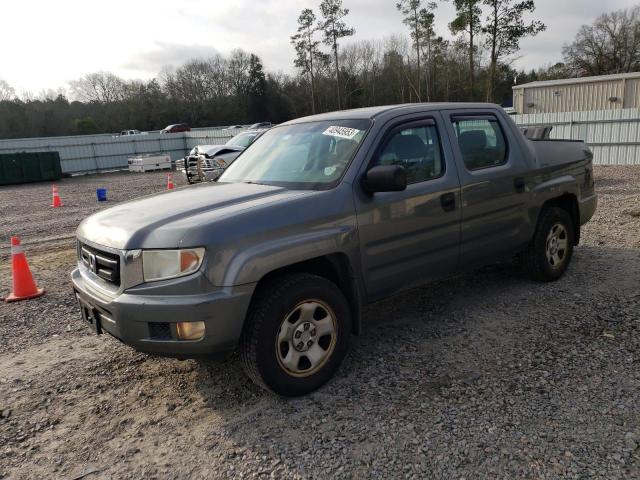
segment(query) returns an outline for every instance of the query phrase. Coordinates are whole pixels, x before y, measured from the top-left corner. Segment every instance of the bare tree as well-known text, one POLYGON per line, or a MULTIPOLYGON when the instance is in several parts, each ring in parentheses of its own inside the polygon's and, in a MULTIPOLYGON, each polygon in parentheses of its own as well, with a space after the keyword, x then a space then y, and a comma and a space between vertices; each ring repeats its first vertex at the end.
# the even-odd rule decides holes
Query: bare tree
POLYGON ((566 62, 576 75, 582 76, 624 73, 640 70, 640 6, 601 15, 592 25, 585 25, 580 28, 574 42, 563 47, 563 54, 566 62))
POLYGON ((0 101, 4 101, 11 100, 15 98, 15 89, 8 84, 9 83, 2 79, 0 79, 0 101))
POLYGON ((503 58, 513 54, 519 50, 519 42, 521 38, 528 36, 534 36, 547 28, 541 21, 535 21, 525 24, 523 18, 524 14, 535 10, 534 0, 484 0, 490 11, 483 32, 487 34, 486 44, 490 51, 490 59, 489 76, 487 84, 486 101, 493 101, 495 83, 498 62, 503 58))
POLYGON ((324 43, 330 46, 333 52, 335 68, 335 73, 337 100, 337 107, 341 110, 341 100, 338 55, 338 40, 341 38, 354 35, 355 29, 347 27, 342 20, 349 12, 347 8, 342 8, 342 0, 322 0, 320 8, 323 20, 319 22, 319 28, 324 32, 324 43))
POLYGON ((102 71, 88 74, 78 80, 70 82, 72 95, 81 101, 102 103, 106 104, 115 102, 123 99, 125 82, 122 79, 110 72, 102 71))
POLYGON ((228 63, 227 69, 232 90, 232 94, 237 95, 242 95, 247 90, 248 80, 248 74, 250 67, 250 54, 241 49, 232 50, 228 63))
POLYGON ((50 88, 40 90, 36 97, 38 100, 45 101, 51 101, 55 100, 59 97, 66 97, 67 93, 65 87, 59 87, 54 89, 50 88))

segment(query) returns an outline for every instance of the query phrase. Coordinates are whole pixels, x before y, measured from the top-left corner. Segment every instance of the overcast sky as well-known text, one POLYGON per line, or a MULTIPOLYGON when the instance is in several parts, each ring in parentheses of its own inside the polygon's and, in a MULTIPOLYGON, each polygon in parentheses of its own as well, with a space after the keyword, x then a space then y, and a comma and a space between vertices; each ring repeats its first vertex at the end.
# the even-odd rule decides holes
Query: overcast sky
MULTIPOLYGON (((102 2, 82 0, 7 0, 0 7, 0 79, 4 78, 20 93, 27 90, 35 94, 46 88, 68 87, 67 82, 93 71, 108 70, 128 79, 150 79, 165 65, 178 65, 191 58, 208 56, 216 51, 224 54, 237 47, 256 53, 261 57, 267 70, 292 72, 293 51, 288 37, 295 32, 297 16, 302 8, 309 7, 318 13, 319 0, 112 0, 102 2)), ((630 7, 639 3, 633 0, 536 0, 535 17, 542 20, 549 28, 534 39, 522 41, 517 67, 534 68, 561 60, 561 46, 573 38, 580 25, 591 22, 603 12, 630 7)), ((394 34, 407 32, 395 7, 396 0, 344 0, 343 5, 351 10, 347 22, 357 30, 354 39, 378 39, 394 34)), ((452 2, 440 2, 436 14, 436 30, 439 35, 449 36, 447 25, 453 18, 452 2)))

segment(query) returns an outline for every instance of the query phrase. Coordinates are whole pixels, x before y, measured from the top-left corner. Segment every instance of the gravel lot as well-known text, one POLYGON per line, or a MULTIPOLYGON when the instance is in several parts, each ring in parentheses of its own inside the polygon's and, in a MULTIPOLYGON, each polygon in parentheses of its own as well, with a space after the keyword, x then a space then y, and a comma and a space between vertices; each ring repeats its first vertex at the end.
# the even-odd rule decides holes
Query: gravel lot
POLYGON ((0 307, 0 478, 75 478, 92 470, 86 479, 111 478, 467 478, 640 478, 640 167, 596 167, 600 204, 595 218, 587 225, 567 276, 554 284, 533 284, 510 263, 417 289, 366 309, 366 333, 353 339, 352 349, 336 378, 315 394, 292 400, 277 398, 258 389, 243 374, 236 357, 223 362, 166 360, 137 353, 108 336, 95 337, 81 324, 67 276, 74 263, 72 232, 83 217, 103 206, 95 203, 95 187, 108 186, 110 203, 165 189, 166 174, 114 174, 66 179, 59 183, 64 209, 50 209, 50 184, 0 187, 0 296, 10 291, 8 236, 20 234, 33 272, 48 294, 38 299, 0 307))

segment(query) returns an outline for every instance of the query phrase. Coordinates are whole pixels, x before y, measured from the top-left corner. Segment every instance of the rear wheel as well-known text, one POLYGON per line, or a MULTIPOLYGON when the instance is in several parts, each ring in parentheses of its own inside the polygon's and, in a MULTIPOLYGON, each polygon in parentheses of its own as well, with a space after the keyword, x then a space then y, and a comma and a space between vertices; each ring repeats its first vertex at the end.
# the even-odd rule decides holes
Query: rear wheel
POLYGON ((533 279, 540 281, 547 282, 556 280, 562 276, 568 267, 572 257, 575 237, 574 225, 569 214, 566 210, 555 207, 549 207, 542 211, 534 236, 528 248, 523 254, 522 258, 524 267, 533 279))
POLYGON ((294 273, 276 277, 257 292, 248 317, 241 343, 241 351, 245 372, 260 386, 283 396, 296 396, 308 393, 318 388, 331 378, 346 354, 351 328, 351 318, 348 303, 336 285, 324 278, 306 273, 294 273))

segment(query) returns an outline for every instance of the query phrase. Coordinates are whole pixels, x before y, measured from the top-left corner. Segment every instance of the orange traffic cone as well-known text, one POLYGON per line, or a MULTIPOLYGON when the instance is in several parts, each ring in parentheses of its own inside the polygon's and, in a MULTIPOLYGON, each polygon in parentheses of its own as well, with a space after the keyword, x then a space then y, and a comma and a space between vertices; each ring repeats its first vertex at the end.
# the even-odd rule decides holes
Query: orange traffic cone
POLYGON ((63 205, 61 201, 61 199, 59 195, 57 186, 54 183, 52 186, 52 204, 51 206, 55 208, 62 207, 63 205))
POLYGON ((174 189, 174 183, 173 183, 171 174, 170 172, 167 176, 167 189, 170 190, 174 189))
POLYGON ((4 298, 6 303, 38 297, 44 294, 44 289, 37 287, 35 283, 30 270, 24 253, 18 237, 11 237, 12 270, 13 290, 10 295, 4 298))

